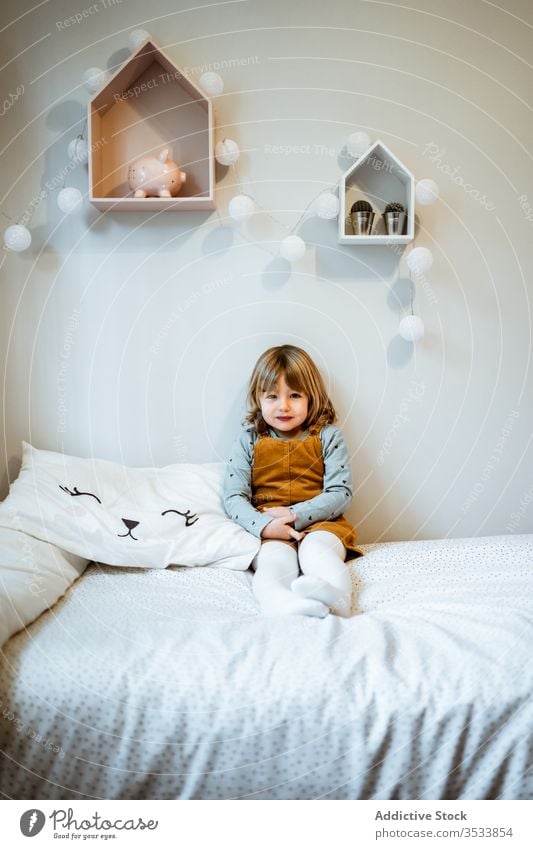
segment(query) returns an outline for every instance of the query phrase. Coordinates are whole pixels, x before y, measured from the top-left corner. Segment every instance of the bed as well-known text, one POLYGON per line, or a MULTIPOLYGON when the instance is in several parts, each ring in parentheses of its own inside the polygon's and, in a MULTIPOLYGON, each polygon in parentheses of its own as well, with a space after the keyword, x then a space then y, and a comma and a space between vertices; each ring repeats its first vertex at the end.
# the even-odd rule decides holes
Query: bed
POLYGON ((361 546, 365 555, 351 562, 354 597, 353 618, 262 617, 257 611, 251 591, 251 572, 207 567, 154 569, 121 568, 90 564, 52 607, 5 642, 0 663, 0 788, 5 799, 525 799, 533 798, 533 685, 532 534, 434 541, 400 542, 361 546))

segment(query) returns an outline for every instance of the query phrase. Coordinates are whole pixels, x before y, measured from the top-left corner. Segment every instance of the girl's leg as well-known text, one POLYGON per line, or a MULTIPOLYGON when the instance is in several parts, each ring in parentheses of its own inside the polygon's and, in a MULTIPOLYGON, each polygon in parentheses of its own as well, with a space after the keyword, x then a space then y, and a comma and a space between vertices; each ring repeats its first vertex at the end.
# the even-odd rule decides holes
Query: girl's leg
POLYGON ((263 543, 252 564, 255 573, 252 585, 253 591, 262 611, 266 615, 282 615, 287 614, 323 617, 330 613, 327 605, 319 600, 295 595, 291 590, 291 583, 299 575, 298 556, 294 547, 281 541, 271 540, 263 543))
POLYGON ((344 561, 346 554, 345 547, 337 536, 327 531, 313 531, 306 535, 299 545, 298 558, 303 575, 293 581, 291 586, 294 593, 304 598, 319 600, 328 605, 335 614, 344 617, 351 616, 351 594, 352 590, 350 572, 344 561))

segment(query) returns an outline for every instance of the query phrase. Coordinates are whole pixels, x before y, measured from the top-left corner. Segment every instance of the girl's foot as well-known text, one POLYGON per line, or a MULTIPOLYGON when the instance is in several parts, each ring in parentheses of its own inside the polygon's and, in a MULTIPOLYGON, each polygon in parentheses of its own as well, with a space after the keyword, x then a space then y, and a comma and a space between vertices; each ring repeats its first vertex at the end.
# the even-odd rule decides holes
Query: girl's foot
POLYGON ((291 589, 294 594, 304 599, 310 600, 313 599, 323 603, 333 610, 338 615, 346 617, 350 615, 350 604, 344 597, 342 591, 323 579, 307 575, 301 575, 291 583, 291 589))
POLYGON ((330 611, 329 606, 323 603, 319 600, 307 598, 301 598, 297 597, 290 605, 288 612, 293 615, 303 615, 318 618, 324 618, 329 615, 330 611))
POLYGON ((296 596, 289 598, 275 604, 265 605, 262 609, 263 614, 269 616, 292 615, 298 615, 309 616, 317 618, 325 618, 330 612, 329 607, 320 600, 296 596))

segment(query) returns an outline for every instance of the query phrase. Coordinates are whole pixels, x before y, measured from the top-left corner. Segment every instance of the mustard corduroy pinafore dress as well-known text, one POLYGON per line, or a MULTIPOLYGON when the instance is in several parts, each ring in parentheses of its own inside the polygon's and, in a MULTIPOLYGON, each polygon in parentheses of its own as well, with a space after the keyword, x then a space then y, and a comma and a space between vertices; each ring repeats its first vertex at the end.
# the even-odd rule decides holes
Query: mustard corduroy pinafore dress
MULTIPOLYGON (((259 510, 269 507, 290 506, 313 498, 323 492, 324 465, 322 446, 317 427, 311 427, 305 439, 279 439, 262 433, 255 444, 252 471, 252 505, 259 510)), ((314 522, 306 527, 302 532, 307 533, 318 530, 329 531, 338 537, 352 557, 362 553, 355 546, 356 532, 353 526, 342 515, 337 518, 314 522)), ((306 519, 312 519, 312 512, 306 519)))

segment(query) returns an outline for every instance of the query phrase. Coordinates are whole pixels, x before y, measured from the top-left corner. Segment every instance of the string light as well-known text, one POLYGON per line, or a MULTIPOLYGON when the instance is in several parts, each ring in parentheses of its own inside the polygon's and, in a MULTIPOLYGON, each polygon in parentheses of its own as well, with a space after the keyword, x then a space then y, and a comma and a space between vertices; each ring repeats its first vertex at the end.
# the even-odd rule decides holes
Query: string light
POLYGON ((415 315, 404 316, 399 325, 399 335, 406 341, 414 343, 420 341, 424 336, 425 329, 422 319, 415 315))
MULTIPOLYGON (((408 342, 415 343, 421 340, 424 336, 425 330, 423 320, 418 316, 414 315, 414 299, 415 287, 411 273, 413 269, 409 263, 409 254, 407 260, 409 271, 410 295, 410 315, 404 316, 399 323, 398 332, 401 337, 408 342)), ((430 251, 424 248, 414 248, 410 253, 411 256, 413 253, 425 251, 431 256, 431 263, 433 258, 430 251)))
POLYGON ((427 178, 417 181, 415 192, 417 202, 422 205, 430 205, 436 202, 439 196, 439 189, 438 185, 434 180, 427 178))
POLYGON ((224 138, 215 145, 215 158, 222 166, 229 166, 237 162, 240 156, 240 149, 237 143, 233 139, 224 138))
POLYGON ((371 138, 364 132, 359 131, 350 135, 347 142, 346 147, 349 154, 353 159, 357 159, 371 146, 371 138))
POLYGON ((78 136, 70 142, 67 149, 67 154, 70 160, 75 163, 86 164, 88 161, 89 150, 87 141, 78 136))
POLYGON ((283 258, 290 262, 295 261, 303 257, 306 251, 306 245, 303 239, 296 235, 292 234, 281 240, 280 247, 280 253, 283 258))
POLYGON ((13 224, 6 228, 3 235, 5 248, 17 252, 21 252, 30 247, 32 239, 31 233, 25 226, 18 224, 13 224))
POLYGON ((322 192, 316 200, 313 207, 319 217, 326 220, 329 220, 337 218, 339 212, 340 204, 338 196, 329 190, 328 192, 322 192))
POLYGON ((79 189, 72 187, 64 187, 59 193, 57 199, 57 205, 61 211, 67 214, 79 211, 82 205, 83 199, 82 193, 79 189))
POLYGON ((128 40, 130 48, 132 52, 136 52, 141 46, 145 41, 151 38, 150 33, 145 30, 141 29, 134 29, 129 35, 128 40))
POLYGON ((92 94, 96 93, 99 89, 103 87, 107 79, 107 73, 96 67, 91 67, 84 72, 83 77, 83 82, 84 86, 89 93, 92 94))
POLYGON ((424 247, 414 247, 408 254, 406 259, 409 270, 416 274, 422 274, 430 270, 433 264, 433 256, 430 250, 424 247))
POLYGON ((214 72, 206 72, 199 78, 199 84, 204 93, 210 96, 217 96, 223 93, 224 87, 224 83, 222 77, 218 74, 214 72))
POLYGON ((256 205, 253 199, 249 195, 241 194, 233 197, 230 201, 228 206, 228 210, 230 217, 237 221, 246 221, 256 210, 256 205))
POLYGON ((86 119, 81 133, 74 139, 69 142, 67 150, 67 154, 70 160, 75 163, 86 164, 88 161, 89 152, 88 143, 84 138, 85 131, 87 126, 87 121, 86 119))

